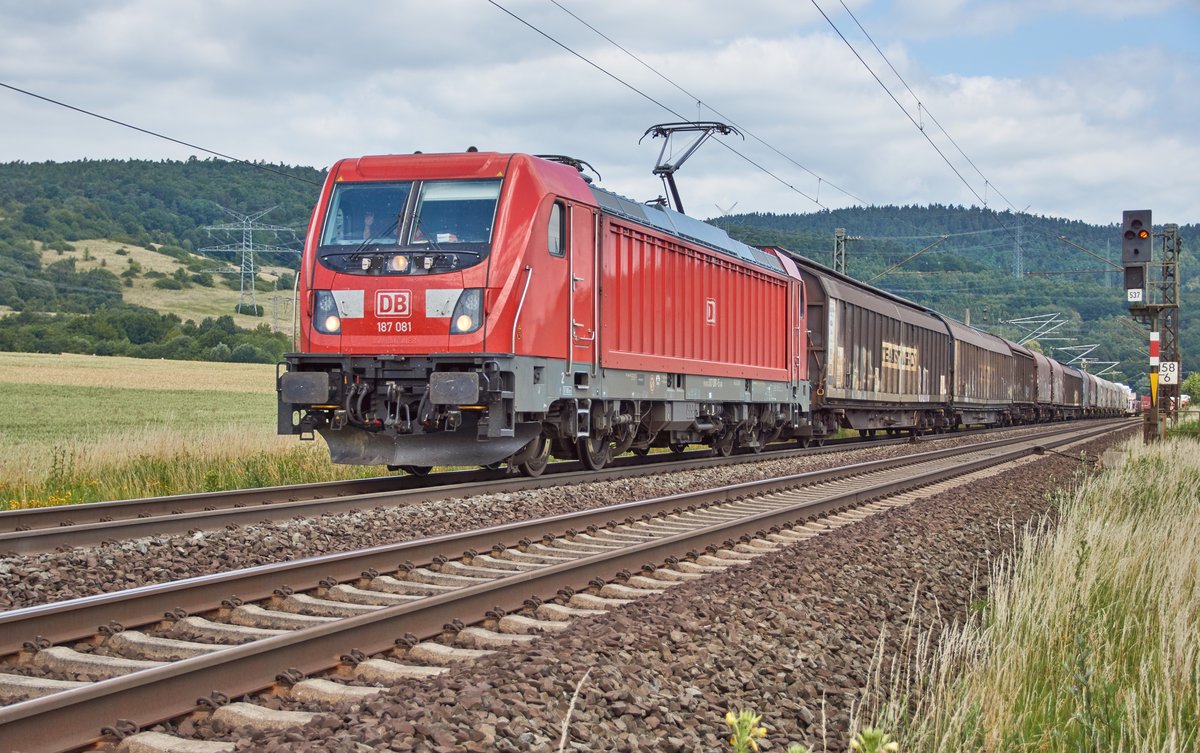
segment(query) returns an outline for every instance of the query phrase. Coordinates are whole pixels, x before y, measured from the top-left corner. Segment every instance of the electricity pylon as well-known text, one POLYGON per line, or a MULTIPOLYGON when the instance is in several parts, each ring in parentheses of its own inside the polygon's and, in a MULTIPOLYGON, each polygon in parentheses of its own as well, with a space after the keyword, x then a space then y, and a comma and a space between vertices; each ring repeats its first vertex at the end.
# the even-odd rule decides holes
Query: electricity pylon
POLYGON ((235 222, 209 226, 203 228, 211 235, 217 231, 233 235, 240 231, 241 242, 199 249, 203 253, 209 254, 222 253, 240 253, 240 267, 227 271, 240 273, 240 290, 236 312, 257 315, 258 309, 255 285, 256 271, 254 253, 299 253, 294 249, 279 246, 263 245, 255 245, 254 232, 270 232, 277 241, 281 233, 288 233, 295 239, 295 232, 292 228, 258 223, 257 220, 275 209, 274 207, 249 215, 241 214, 222 206, 221 209, 234 218, 235 222))

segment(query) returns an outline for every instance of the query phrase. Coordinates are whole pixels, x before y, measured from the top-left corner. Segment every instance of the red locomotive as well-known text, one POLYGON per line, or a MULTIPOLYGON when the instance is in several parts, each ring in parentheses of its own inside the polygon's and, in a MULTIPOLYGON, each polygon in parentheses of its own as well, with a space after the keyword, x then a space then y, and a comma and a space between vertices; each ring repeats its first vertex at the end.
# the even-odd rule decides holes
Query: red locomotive
POLYGON ((381 464, 421 474, 436 465, 505 464, 532 476, 542 472, 551 454, 598 469, 619 453, 703 443, 722 455, 785 438, 819 442, 840 428, 918 432, 1122 413, 1125 395, 1115 386, 778 248, 758 249, 733 240, 724 231, 656 203, 640 204, 592 185, 574 159, 470 151, 458 154, 365 157, 340 161, 331 169, 310 223, 300 274, 300 346, 278 378, 279 433, 324 438, 336 463, 381 464))
POLYGON ((613 454, 700 442, 726 455, 736 447, 756 448, 804 425, 808 407, 803 286, 792 260, 736 242, 716 228, 659 205, 642 205, 590 185, 577 165, 525 155, 472 152, 457 154, 366 157, 341 161, 331 169, 309 227, 300 274, 301 353, 290 354, 279 381, 280 433, 323 434, 335 462, 381 464, 420 472, 433 465, 507 463, 529 474, 541 473, 550 453, 600 469, 613 454))

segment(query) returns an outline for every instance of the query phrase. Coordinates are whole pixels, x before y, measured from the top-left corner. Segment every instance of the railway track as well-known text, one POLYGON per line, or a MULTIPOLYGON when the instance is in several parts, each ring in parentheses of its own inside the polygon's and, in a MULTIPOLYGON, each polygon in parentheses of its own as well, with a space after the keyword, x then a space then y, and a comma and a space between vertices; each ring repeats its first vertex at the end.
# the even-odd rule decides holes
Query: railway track
MULTIPOLYGON (((357 685, 348 690, 304 677, 321 671, 360 682, 386 684, 400 677, 437 673, 433 664, 469 660, 474 652, 529 641, 531 632, 555 630, 567 620, 717 570, 813 534, 810 521, 821 515, 850 520, 886 505, 872 500, 1128 426, 1120 422, 1055 428, 1054 436, 1022 437, 697 492, 365 550, 256 568, 0 614, 1 653, 8 655, 8 671, 0 681, 7 694, 41 696, 0 709, 0 732, 11 748, 29 751, 66 751, 96 739, 102 727, 133 730, 195 709, 194 698, 218 688, 223 694, 211 703, 233 723, 243 723, 257 712, 223 700, 272 687, 282 672, 294 695, 327 704, 379 691, 357 685), (88 684, 62 685, 89 674, 111 678, 88 684), (61 645, 84 640, 84 650, 61 645)), ((297 724, 302 718, 282 716, 262 723, 297 724)))
MULTIPOLYGON (((909 443, 907 436, 886 438, 831 440, 822 448, 785 447, 730 457, 713 457, 705 450, 674 454, 656 454, 644 458, 622 457, 600 472, 583 470, 579 462, 552 463, 542 477, 534 479, 507 475, 503 470, 478 469, 440 473, 427 477, 391 476, 368 479, 103 502, 24 510, 0 511, 0 552, 27 554, 53 551, 65 547, 95 546, 110 540, 121 541, 143 536, 183 534, 197 530, 215 530, 230 525, 285 521, 300 515, 311 516, 374 508, 412 505, 450 497, 509 492, 710 467, 833 452, 849 447, 864 448, 909 443)), ((923 441, 966 436, 957 433, 927 437, 923 441)), ((970 436, 980 436, 996 430, 971 431, 970 436)), ((1046 427, 1030 428, 1034 431, 1047 431, 1046 427)))

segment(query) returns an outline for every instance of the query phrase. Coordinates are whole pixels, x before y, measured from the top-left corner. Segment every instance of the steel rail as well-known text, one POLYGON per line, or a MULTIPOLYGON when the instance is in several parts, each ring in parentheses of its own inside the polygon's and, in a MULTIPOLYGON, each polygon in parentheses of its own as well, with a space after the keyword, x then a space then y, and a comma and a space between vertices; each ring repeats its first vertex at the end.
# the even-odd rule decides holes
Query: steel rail
MULTIPOLYGON (((521 607, 530 595, 550 595, 605 573, 609 574, 663 560, 672 555, 744 535, 761 535, 765 530, 855 503, 888 495, 1029 455, 1041 447, 1055 447, 1123 428, 1121 426, 1062 431, 1062 436, 1039 444, 1028 438, 1005 440, 1014 447, 959 464, 947 466, 812 501, 792 503, 727 522, 723 522, 532 571, 521 572, 483 584, 276 637, 266 639, 0 709, 0 731, 11 748, 33 753, 67 751, 97 739, 98 730, 123 718, 143 727, 198 708, 180 697, 193 698, 198 688, 217 689, 231 698, 272 687, 282 667, 294 667, 307 674, 337 666, 339 657, 356 649, 366 655, 387 651, 396 644, 398 634, 409 633, 422 640, 438 635, 452 619, 498 607, 507 611, 521 607)), ((718 492, 722 498, 743 497, 792 487, 796 476, 767 482, 740 484, 718 492)), ((956 454, 981 453, 979 446, 956 454)), ((951 456, 951 450, 925 454, 951 456)))
MULTIPOLYGON (((516 477, 489 470, 462 471, 440 474, 439 483, 397 489, 389 488, 388 482, 403 481, 402 477, 372 479, 366 486, 378 491, 347 493, 346 488, 331 484, 306 485, 308 494, 323 486, 335 489, 338 496, 316 496, 298 499, 294 487, 274 487, 264 490, 242 490, 227 492, 226 505, 212 510, 213 495, 186 495, 135 501, 130 507, 137 510, 137 516, 70 524, 73 509, 44 508, 55 515, 37 521, 41 523, 58 518, 58 526, 0 533, 0 551, 24 554, 53 551, 61 547, 92 546, 108 540, 122 540, 144 536, 184 534, 194 530, 216 530, 227 525, 285 521, 300 515, 317 515, 386 507, 408 506, 459 496, 510 492, 609 479, 655 474, 693 468, 700 461, 662 455, 663 460, 607 468, 599 472, 578 470, 582 465, 574 462, 553 465, 571 466, 537 478, 516 477), (253 499, 261 491, 265 499, 249 503, 241 501, 253 499)), ((735 458, 710 459, 710 464, 746 462, 762 456, 739 456, 735 458)), ((96 504, 109 505, 119 511, 121 501, 72 506, 76 509, 96 504)))
MULTIPOLYGON (((624 478, 829 452, 836 446, 875 447, 910 442, 906 437, 869 440, 854 439, 819 449, 792 448, 726 457, 709 457, 706 452, 622 458, 602 471, 582 471, 578 462, 553 463, 540 478, 513 477, 492 470, 467 470, 439 474, 432 484, 428 478, 394 477, 182 495, 0 512, 0 552, 31 554, 53 551, 63 547, 94 546, 109 540, 124 540, 144 536, 185 534, 195 530, 215 530, 229 525, 290 520, 297 515, 329 514, 355 510, 418 504, 454 496, 509 492, 617 478, 624 478)), ((942 438, 964 435, 937 435, 942 438)))
MULTIPOLYGON (((184 515, 221 508, 263 507, 273 504, 387 492, 395 493, 502 480, 527 481, 531 479, 509 477, 505 470, 474 469, 441 472, 424 477, 400 475, 348 480, 185 494, 124 500, 92 502, 61 506, 0 511, 0 542, 14 539, 8 533, 29 533, 37 530, 160 516, 184 515)), ((707 449, 676 454, 654 454, 643 457, 627 456, 614 459, 609 466, 599 472, 587 471, 584 475, 591 479, 639 465, 676 464, 685 461, 711 459, 707 449)), ((745 453, 721 460, 729 464, 803 453, 805 449, 781 444, 777 448, 768 448, 762 453, 745 453)), ((828 441, 827 448, 855 445, 869 447, 908 442, 908 437, 887 437, 865 441, 859 437, 828 441)), ((550 464, 542 477, 574 474, 582 469, 580 461, 557 461, 550 464)), ((956 435, 938 435, 924 438, 929 440, 956 435)), ((809 448, 819 454, 825 448, 809 448)))
POLYGON ((602 526, 631 514, 650 515, 679 510, 689 505, 712 504, 742 494, 757 494, 783 487, 818 483, 843 476, 873 472, 1012 443, 1012 439, 961 448, 953 448, 785 477, 781 479, 744 483, 721 489, 682 494, 505 525, 464 533, 449 534, 418 540, 204 576, 0 613, 0 654, 12 654, 40 636, 56 644, 93 635, 97 626, 109 622, 115 612, 125 627, 154 623, 167 611, 201 612, 219 608, 223 602, 236 598, 249 602, 268 598, 283 585, 298 591, 316 588, 323 580, 343 582, 357 578, 366 570, 392 571, 405 562, 424 562, 471 549, 486 549, 498 543, 511 546, 573 527, 602 526))
POLYGON ((125 628, 157 622, 165 613, 181 610, 190 614, 216 609, 234 597, 246 602, 268 598, 284 584, 296 591, 316 588, 324 580, 343 582, 358 578, 367 570, 392 571, 406 562, 429 562, 439 556, 453 556, 471 549, 483 551, 501 543, 508 547, 573 528, 602 527, 611 522, 730 500, 738 496, 761 494, 778 489, 814 484, 845 476, 868 473, 998 447, 1018 441, 1036 441, 1046 435, 1013 438, 914 454, 727 486, 718 489, 689 492, 461 532, 212 574, 64 601, 0 612, 0 656, 11 655, 39 637, 58 643, 89 637, 116 615, 125 628))

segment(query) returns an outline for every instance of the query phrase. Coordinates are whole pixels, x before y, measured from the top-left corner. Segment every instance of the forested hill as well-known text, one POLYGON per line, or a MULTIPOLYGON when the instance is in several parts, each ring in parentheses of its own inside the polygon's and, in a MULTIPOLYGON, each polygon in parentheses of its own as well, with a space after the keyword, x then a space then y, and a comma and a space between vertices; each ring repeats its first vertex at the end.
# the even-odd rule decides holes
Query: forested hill
MULTIPOLYGON (((1075 247, 1072 243, 1119 265, 1121 260, 1120 211, 1116 212, 1111 225, 1094 225, 1075 220, 960 206, 954 205, 857 207, 806 214, 781 215, 757 213, 735 215, 709 220, 734 234, 761 243, 774 243, 791 247, 822 262, 829 263, 836 228, 845 228, 847 235, 863 239, 847 245, 847 257, 855 261, 860 270, 883 271, 878 258, 896 253, 914 253, 944 236, 949 236, 918 260, 904 266, 904 270, 967 269, 1016 272, 1017 249, 1021 248, 1021 271, 1033 277, 1048 272, 1074 272, 1071 276, 1081 280, 1086 271, 1108 268, 1103 261, 1075 247)), ((1184 241, 1196 239, 1197 225, 1185 222, 1191 218, 1154 217, 1158 223, 1169 221, 1179 224, 1184 241)), ((1193 275, 1200 267, 1191 263, 1193 275)))
MULTIPOLYGON (((1147 328, 1134 322, 1127 312, 1120 271, 1104 261, 1121 264, 1120 213, 1108 227, 1072 220, 952 206, 860 207, 800 215, 750 214, 732 215, 710 220, 749 244, 782 246, 830 266, 836 229, 844 228, 848 237, 845 253, 849 275, 961 320, 970 312, 972 325, 1015 340, 1030 334, 1023 325, 1010 323, 1015 319, 1056 314, 1067 322, 1041 339, 1039 346, 1064 361, 1072 360, 1081 346, 1098 345, 1086 358, 1120 363, 1108 376, 1148 390, 1147 328)), ((1157 222, 1176 220, 1184 245, 1181 272, 1184 312, 1181 318, 1185 373, 1200 367, 1200 267, 1195 252, 1200 226, 1183 218, 1154 217, 1157 222)))
MULTIPOLYGON (((232 259, 205 260, 195 253, 230 240, 208 233, 204 227, 233 220, 222 207, 244 215, 271 209, 260 221, 296 229, 295 237, 262 236, 258 242, 297 247, 325 174, 315 168, 191 158, 186 161, 117 160, 0 164, 0 311, 12 309, 0 331, 0 349, 63 349, 161 357, 221 357, 227 350, 206 345, 177 316, 154 329, 163 333, 155 343, 105 325, 104 335, 87 333, 87 314, 102 306, 129 309, 135 300, 170 319, 171 305, 157 306, 151 295, 171 296, 174 287, 192 288, 192 299, 215 296, 231 282, 236 292, 236 277, 214 273, 232 259), (126 245, 108 267, 80 242, 100 239, 126 245), (162 254, 173 260, 160 273, 151 269, 162 254), (53 315, 66 312, 81 318, 72 321, 53 315)), ((1090 358, 1121 363, 1113 376, 1137 384, 1146 380, 1145 330, 1126 314, 1119 273, 1088 252, 1120 264, 1119 209, 1110 225, 1093 225, 1073 220, 953 205, 859 207, 801 215, 741 214, 712 220, 746 243, 781 245, 829 265, 835 228, 846 228, 848 274, 871 283, 960 319, 969 307, 973 324, 1015 339, 1025 334, 1011 319, 1058 312, 1068 322, 1042 341, 1043 350, 1098 343, 1090 358)), ((1200 228, 1186 218, 1155 216, 1156 222, 1177 221, 1186 246, 1183 258, 1185 372, 1200 367, 1200 326, 1195 325, 1200 283, 1195 251, 1200 228)), ((258 337, 255 358, 268 359, 287 348, 287 337, 275 332, 277 347, 258 337)), ((289 254, 258 260, 295 268, 297 256, 289 254)), ((221 342, 229 346, 239 337, 225 321, 221 342)), ((260 290, 271 292, 279 280, 259 280, 260 290)), ((108 323, 127 318, 109 313, 108 323)), ((1069 361, 1069 350, 1057 354, 1069 361)))
MULTIPOLYGON (((201 248, 241 242, 241 234, 207 233, 205 226, 236 222, 225 209, 244 215, 270 210, 260 222, 295 229, 291 232, 259 234, 255 242, 297 249, 324 175, 314 168, 192 159, 185 161, 106 160, 59 163, 9 163, 0 167, 0 350, 110 354, 158 358, 274 362, 291 347, 289 316, 279 316, 278 289, 291 290, 291 276, 278 270, 258 275, 253 285, 263 301, 242 307, 238 275, 225 273, 239 261, 234 253, 208 258, 196 254, 201 248)), ((296 252, 256 257, 257 264, 295 268, 296 252)))
POLYGON ((260 222, 296 228, 301 236, 325 174, 313 168, 192 158, 186 161, 112 160, 0 164, 0 240, 33 239, 51 245, 57 242, 102 238, 145 246, 152 243, 178 246, 189 250, 213 244, 213 238, 201 228, 233 220, 223 207, 243 215, 272 209, 260 222))

